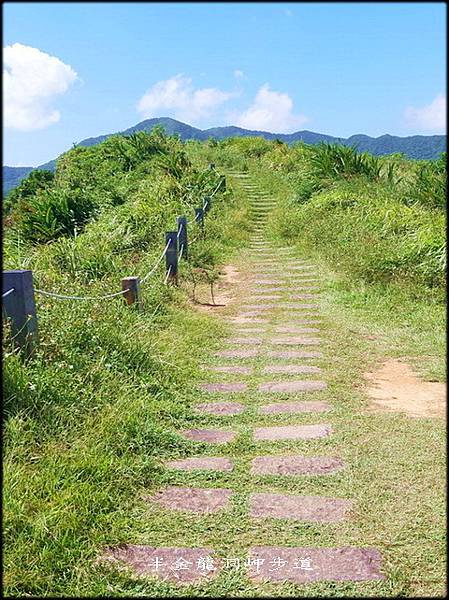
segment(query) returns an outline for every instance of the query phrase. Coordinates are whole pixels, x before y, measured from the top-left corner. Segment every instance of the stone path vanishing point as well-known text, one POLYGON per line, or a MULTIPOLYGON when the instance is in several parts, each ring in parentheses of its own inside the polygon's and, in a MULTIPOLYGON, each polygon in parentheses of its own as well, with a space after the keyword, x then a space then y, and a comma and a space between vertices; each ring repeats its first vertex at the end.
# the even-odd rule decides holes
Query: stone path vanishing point
MULTIPOLYGON (((230 319, 236 332, 227 342, 231 346, 216 353, 220 363, 204 371, 211 376, 200 385, 206 400, 196 405, 196 412, 212 415, 236 415, 246 411, 245 394, 252 394, 247 378, 257 374, 256 359, 264 355, 263 380, 255 385, 266 401, 256 408, 261 415, 312 413, 316 416, 312 424, 253 426, 253 440, 271 442, 281 440, 308 440, 333 436, 332 404, 319 400, 319 392, 327 387, 326 373, 312 362, 322 356, 320 346, 326 342, 320 338, 319 281, 313 265, 293 259, 288 248, 274 248, 263 238, 263 223, 273 203, 268 196, 261 195, 245 174, 229 173, 237 179, 251 197, 254 214, 254 231, 251 242, 252 252, 257 253, 254 278, 245 303, 238 314, 230 319), (216 376, 231 380, 215 382, 216 376)), ((316 581, 362 581, 383 579, 380 553, 374 548, 364 547, 291 547, 259 546, 249 547, 245 575, 253 581, 306 583, 316 581), (273 569, 273 560, 277 560, 277 567, 273 569)), ((129 544, 107 550, 106 557, 128 565, 138 575, 151 575, 177 583, 192 583, 217 576, 223 568, 218 559, 212 563, 215 548, 188 547, 188 538, 185 547, 154 547, 129 544)), ((258 488, 258 492, 249 494, 248 509, 250 517, 320 524, 337 523, 350 518, 352 502, 346 498, 272 493, 269 489, 258 488)), ((268 454, 254 457, 250 466, 250 474, 295 477, 321 476, 329 477, 346 467, 343 461, 335 455, 304 456, 300 454, 268 454)), ((229 489, 168 486, 147 499, 171 511, 186 511, 200 515, 230 510, 233 491, 229 489)), ((167 469, 190 471, 232 472, 234 467, 233 456, 213 457, 215 445, 223 445, 235 439, 238 429, 186 429, 180 433, 188 439, 211 444, 211 455, 166 462, 167 469)))

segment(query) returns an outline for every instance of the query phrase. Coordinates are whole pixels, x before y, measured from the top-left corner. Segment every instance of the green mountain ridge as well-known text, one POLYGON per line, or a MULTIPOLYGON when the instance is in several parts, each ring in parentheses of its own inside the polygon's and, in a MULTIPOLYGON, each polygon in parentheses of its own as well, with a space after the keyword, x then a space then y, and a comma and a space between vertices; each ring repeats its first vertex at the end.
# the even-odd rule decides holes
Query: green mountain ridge
MULTIPOLYGON (((89 138, 79 142, 79 146, 92 146, 100 143, 112 135, 122 134, 127 135, 140 131, 151 131, 156 125, 162 125, 168 135, 179 135, 182 140, 206 140, 210 138, 220 140, 230 137, 242 137, 259 136, 269 140, 278 139, 288 144, 301 141, 308 144, 317 144, 321 142, 338 143, 344 145, 353 145, 361 152, 367 152, 378 156, 396 153, 403 153, 407 158, 422 160, 430 160, 438 158, 441 153, 446 151, 446 135, 435 135, 427 136, 419 135, 404 137, 394 136, 387 134, 375 138, 362 134, 356 134, 348 138, 341 138, 305 130, 287 134, 245 129, 234 126, 216 127, 202 130, 168 117, 159 117, 145 120, 123 131, 89 138)), ((32 171, 34 167, 17 167, 3 166, 3 195, 15 187, 32 171)), ((40 170, 54 170, 56 165, 56 159, 35 167, 40 170)))

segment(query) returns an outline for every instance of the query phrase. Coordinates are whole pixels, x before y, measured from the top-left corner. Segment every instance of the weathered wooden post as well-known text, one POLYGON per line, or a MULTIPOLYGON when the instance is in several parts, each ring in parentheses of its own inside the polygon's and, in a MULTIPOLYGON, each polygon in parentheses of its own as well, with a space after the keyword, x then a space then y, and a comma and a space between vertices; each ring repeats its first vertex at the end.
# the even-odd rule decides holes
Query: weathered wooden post
POLYGON ((165 241, 166 245, 169 244, 167 250, 166 255, 166 271, 167 269, 166 280, 167 282, 171 282, 177 284, 178 276, 178 248, 177 231, 172 231, 170 232, 166 232, 165 237, 165 241))
POLYGON ((138 311, 142 308, 141 304, 140 291, 140 277, 126 277, 122 279, 122 290, 125 290, 123 295, 128 305, 132 305, 135 304, 138 311))
POLYGON ((178 216, 177 219, 178 232, 177 233, 180 256, 186 261, 188 257, 188 247, 187 224, 187 218, 184 216, 178 216))
POLYGON ((10 319, 13 345, 23 350, 27 357, 31 354, 37 339, 38 330, 34 296, 34 292, 32 274, 32 270, 11 270, 3 272, 3 282, 2 291, 3 310, 6 318, 10 319))
POLYGON ((194 209, 195 211, 195 221, 202 229, 204 226, 204 212, 203 208, 199 207, 194 209))
POLYGON ((212 201, 210 196, 206 196, 204 199, 203 207, 204 213, 207 213, 211 209, 211 205, 212 201))
POLYGON ((201 207, 197 207, 199 208, 195 208, 195 221, 197 224, 199 228, 199 233, 201 238, 204 239, 205 234, 204 223, 204 209, 201 207))

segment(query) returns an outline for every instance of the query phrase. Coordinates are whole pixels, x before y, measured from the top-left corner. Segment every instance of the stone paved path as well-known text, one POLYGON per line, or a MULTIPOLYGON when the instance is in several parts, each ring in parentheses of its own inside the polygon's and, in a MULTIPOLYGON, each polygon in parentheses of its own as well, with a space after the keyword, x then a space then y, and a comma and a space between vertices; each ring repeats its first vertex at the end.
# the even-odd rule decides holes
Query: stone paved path
MULTIPOLYGON (((275 248, 265 238, 263 228, 267 213, 272 207, 271 197, 262 195, 246 174, 235 174, 234 178, 247 192, 252 200, 255 226, 250 246, 254 258, 252 280, 247 282, 245 297, 228 319, 233 332, 215 356, 215 365, 205 365, 203 382, 198 385, 200 401, 194 408, 195 413, 214 416, 219 424, 211 428, 193 428, 178 432, 185 438, 211 447, 210 455, 169 461, 164 465, 168 470, 187 471, 226 472, 232 478, 237 459, 231 447, 240 436, 240 427, 232 421, 251 410, 254 414, 251 435, 252 442, 266 446, 266 450, 249 462, 247 468, 249 475, 257 478, 257 484, 246 498, 246 511, 253 523, 253 530, 269 527, 269 522, 296 522, 321 527, 350 520, 354 505, 350 498, 327 495, 294 494, 274 492, 272 486, 260 483, 264 475, 278 478, 285 482, 292 478, 333 477, 347 466, 334 450, 328 455, 304 453, 306 446, 318 439, 332 438, 335 430, 332 420, 333 404, 319 397, 332 382, 327 380, 325 368, 314 363, 322 359, 326 341, 320 335, 320 281, 314 265, 294 258, 290 248, 275 248), (282 423, 282 417, 309 415, 308 423, 282 423), (214 456, 214 448, 224 448, 226 456, 214 456), (276 446, 288 442, 288 451, 276 450, 276 446)), ((383 578, 381 554, 373 547, 336 547, 321 543, 318 535, 314 547, 248 546, 247 551, 246 577, 249 581, 302 584, 314 581, 366 581, 383 578), (278 568, 270 568, 274 558, 278 561, 278 568)), ((215 569, 187 568, 155 569, 155 555, 165 558, 173 564, 194 565, 209 561, 220 548, 190 547, 187 532, 184 548, 125 545, 107 551, 107 558, 129 565, 137 575, 155 575, 162 579, 184 584, 215 577, 223 571, 223 564, 215 558, 215 569)), ((230 489, 214 486, 212 479, 207 487, 167 486, 145 500, 161 510, 202 514, 226 512, 232 520, 232 500, 238 493, 238 485, 230 489)))

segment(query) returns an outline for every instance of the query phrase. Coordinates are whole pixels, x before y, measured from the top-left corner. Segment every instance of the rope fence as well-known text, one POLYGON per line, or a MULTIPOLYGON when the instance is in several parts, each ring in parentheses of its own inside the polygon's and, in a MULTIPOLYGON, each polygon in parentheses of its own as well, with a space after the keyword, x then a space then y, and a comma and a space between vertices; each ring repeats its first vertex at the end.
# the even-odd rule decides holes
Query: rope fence
MULTIPOLYGON (((110 299, 123 296, 128 305, 134 305, 140 310, 140 287, 157 271, 165 257, 166 265, 166 274, 163 282, 165 286, 170 282, 177 284, 178 276, 178 264, 180 260, 188 261, 188 225, 196 225, 200 232, 190 241, 190 245, 203 236, 204 228, 204 216, 212 207, 211 199, 219 190, 226 191, 226 181, 224 175, 220 175, 218 184, 210 195, 206 197, 202 207, 194 208, 195 216, 192 221, 185 216, 177 217, 177 230, 165 233, 166 242, 164 249, 154 264, 144 277, 126 277, 122 279, 122 290, 97 296, 85 296, 71 295, 48 291, 34 287, 32 270, 19 270, 3 271, 3 289, 2 298, 4 316, 11 321, 11 339, 28 354, 32 351, 34 344, 37 339, 37 320, 34 295, 38 294, 59 300, 94 301, 110 299)), ((210 164, 208 168, 216 173, 215 165, 210 164)))
POLYGON ((129 289, 126 289, 119 292, 104 295, 100 296, 82 296, 84 297, 79 296, 65 295, 52 292, 45 291, 34 287, 34 292, 41 294, 45 296, 59 299, 82 300, 98 300, 107 299, 119 296, 129 291, 129 289))

